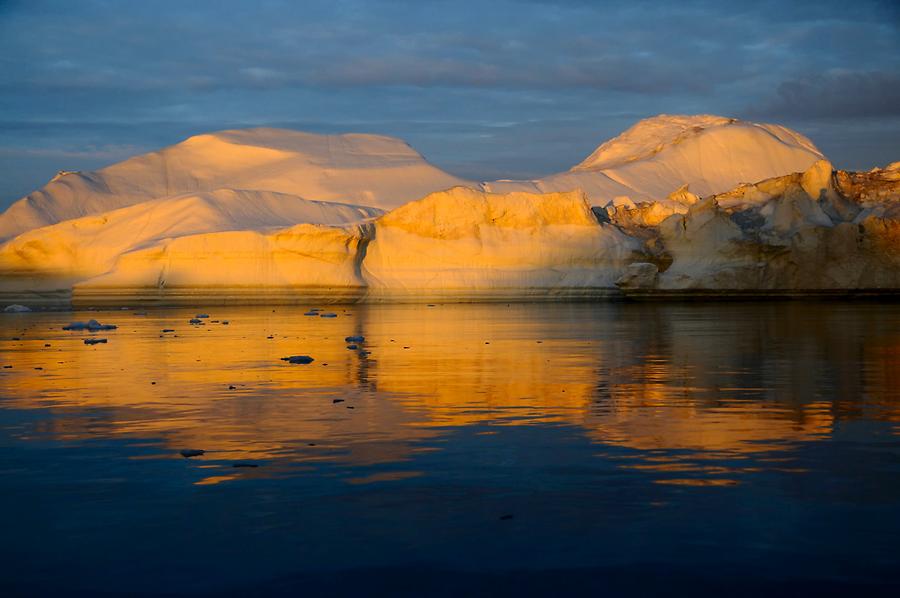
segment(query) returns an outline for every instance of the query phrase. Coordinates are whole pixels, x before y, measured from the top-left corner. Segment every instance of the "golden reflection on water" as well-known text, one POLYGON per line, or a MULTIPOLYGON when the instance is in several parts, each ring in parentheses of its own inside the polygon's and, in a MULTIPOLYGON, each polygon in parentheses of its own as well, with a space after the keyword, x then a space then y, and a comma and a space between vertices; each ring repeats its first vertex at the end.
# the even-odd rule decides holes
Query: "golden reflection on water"
MULTIPOLYGON (((632 460, 623 456, 622 469, 695 475, 657 480, 666 484, 723 485, 738 483, 738 476, 761 466, 789 469, 791 463, 761 459, 764 453, 790 454, 792 444, 828 439, 839 421, 860 418, 900 422, 900 311, 889 305, 785 304, 641 305, 628 304, 357 306, 336 309, 337 318, 310 317, 292 308, 216 308, 201 327, 187 324, 196 311, 158 309, 144 315, 129 311, 8 315, 0 318, 1 365, 13 366, 0 370, 0 409, 49 409, 52 415, 18 437, 27 442, 33 436, 71 442, 100 438, 128 438, 161 444, 175 459, 182 448, 204 448, 211 470, 199 483, 212 484, 243 477, 295 474, 319 460, 358 465, 406 462, 419 452, 440 450, 441 440, 455 429, 476 424, 514 426, 542 424, 573 427, 594 443, 639 451, 632 460), (92 317, 120 326, 117 330, 95 334, 110 339, 107 345, 84 346, 85 333, 61 331, 63 324, 92 317), (761 457, 745 467, 709 465, 709 459, 737 459, 761 457), (311 365, 289 365, 279 358, 304 353, 316 358, 311 365), (345 336, 364 335, 366 355, 346 347, 345 336), (228 469, 227 461, 265 461, 266 468, 228 469)), ((387 481, 421 475, 413 469, 348 478, 351 483, 387 481)))

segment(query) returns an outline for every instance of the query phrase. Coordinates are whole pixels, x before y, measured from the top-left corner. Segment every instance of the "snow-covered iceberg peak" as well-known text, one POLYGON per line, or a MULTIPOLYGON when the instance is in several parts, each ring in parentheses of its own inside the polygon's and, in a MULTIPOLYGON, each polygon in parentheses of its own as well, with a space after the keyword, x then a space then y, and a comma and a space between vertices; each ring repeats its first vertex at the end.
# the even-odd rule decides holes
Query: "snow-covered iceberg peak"
POLYGON ((134 205, 142 202, 185 194, 226 189, 280 193, 314 200, 382 208, 392 208, 435 191, 462 184, 474 184, 451 175, 430 164, 404 141, 386 136, 363 134, 324 135, 272 128, 254 128, 216 132, 194 136, 178 144, 134 157, 93 172, 62 172, 45 186, 13 204, 0 218, 0 242, 26 231, 63 221, 134 205))
POLYGON ((668 148, 712 131, 725 131, 734 138, 733 144, 739 146, 753 140, 746 134, 750 131, 764 131, 782 143, 807 149, 812 153, 822 155, 808 138, 792 130, 776 125, 752 123, 733 118, 705 114, 699 115, 670 115, 662 114, 640 121, 616 137, 603 143, 586 159, 572 168, 571 172, 604 170, 618 167, 628 163, 649 158, 668 148))
POLYGON ((686 137, 711 127, 733 124, 736 119, 712 115, 662 115, 643 119, 619 135, 601 144, 591 155, 570 170, 575 171, 602 170, 649 157, 659 152, 667 146, 677 143, 686 137))
POLYGON ((686 184, 699 197, 725 192, 741 183, 749 183, 805 170, 823 156, 810 140, 796 132, 778 125, 755 123, 713 115, 659 115, 639 122, 618 136, 600 145, 592 155, 568 171, 529 181, 496 181, 483 185, 487 190, 495 192, 526 191, 547 193, 560 191, 583 190, 594 206, 602 207, 617 199, 627 197, 634 205, 662 201, 686 184))

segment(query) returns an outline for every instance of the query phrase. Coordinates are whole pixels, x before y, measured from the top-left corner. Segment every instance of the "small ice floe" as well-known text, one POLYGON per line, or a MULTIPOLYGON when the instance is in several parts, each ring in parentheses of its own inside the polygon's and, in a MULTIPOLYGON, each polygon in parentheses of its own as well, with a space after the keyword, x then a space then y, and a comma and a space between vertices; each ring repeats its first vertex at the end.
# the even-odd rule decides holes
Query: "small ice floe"
POLYGON ((309 311, 304 313, 304 316, 311 316, 315 317, 319 315, 320 314, 316 311, 309 311))
POLYGON ((229 321, 225 320, 220 323, 223 325, 229 325, 229 321))
POLYGON ((200 319, 206 319, 210 317, 208 314, 197 314, 196 313, 195 318, 200 319))
POLYGON ((344 399, 333 399, 333 404, 336 404, 341 403, 345 401, 344 399))
POLYGON ((63 330, 68 331, 77 331, 86 330, 90 331, 111 330, 117 329, 117 325, 105 324, 100 324, 96 319, 92 319, 87 322, 73 322, 68 325, 63 327, 63 330))
POLYGON ((311 364, 314 360, 312 357, 304 355, 295 355, 281 358, 281 360, 293 364, 311 364))
POLYGON ((175 329, 171 329, 165 328, 167 329, 162 329, 163 334, 164 333, 175 332, 175 329))
POLYGON ((352 343, 361 343, 365 341, 365 337, 363 336, 349 336, 344 338, 345 342, 352 343))
POLYGON ((259 465, 255 463, 245 462, 236 462, 232 464, 232 467, 237 468, 257 468, 259 465))
POLYGON ((3 311, 6 313, 26 313, 33 311, 28 307, 23 305, 17 304, 13 304, 5 307, 3 311))
POLYGON ((181 456, 185 458, 190 458, 204 455, 206 451, 201 449, 185 449, 180 451, 181 456))
POLYGON ((83 341, 85 345, 107 344, 108 340, 105 338, 88 338, 83 341))
POLYGON ((325 312, 327 313, 323 313, 319 314, 319 317, 326 318, 336 318, 338 314, 331 312, 325 312))
POLYGON ((195 318, 193 318, 189 320, 189 324, 196 325, 205 325, 205 324, 201 319, 195 318))

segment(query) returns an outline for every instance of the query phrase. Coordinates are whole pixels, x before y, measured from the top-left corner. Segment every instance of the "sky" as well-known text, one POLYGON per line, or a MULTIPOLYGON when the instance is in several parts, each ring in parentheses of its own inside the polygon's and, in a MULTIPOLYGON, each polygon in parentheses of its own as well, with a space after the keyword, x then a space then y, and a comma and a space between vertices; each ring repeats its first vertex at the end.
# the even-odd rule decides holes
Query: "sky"
POLYGON ((400 136, 441 168, 470 179, 529 178, 567 169, 637 120, 657 114, 709 113, 787 125, 809 136, 838 168, 865 169, 900 160, 900 3, 888 1, 739 1, 439 0, 177 0, 0 0, 0 209, 46 182, 59 170, 91 170, 213 130, 254 126, 275 126, 322 133, 363 132, 400 136))

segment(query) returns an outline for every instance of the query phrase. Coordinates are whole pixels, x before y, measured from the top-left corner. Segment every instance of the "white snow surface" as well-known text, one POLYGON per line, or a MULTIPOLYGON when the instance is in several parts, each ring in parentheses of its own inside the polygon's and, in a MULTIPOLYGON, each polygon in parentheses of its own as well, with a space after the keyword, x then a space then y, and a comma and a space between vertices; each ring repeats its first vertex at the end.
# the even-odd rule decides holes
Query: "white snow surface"
POLYGON ((41 226, 137 204, 148 200, 202 191, 226 189, 279 192, 308 199, 384 208, 392 208, 435 191, 462 184, 475 184, 451 175, 433 166, 407 144, 396 138, 364 134, 322 135, 270 128, 253 128, 198 135, 161 150, 137 156, 94 172, 61 173, 45 186, 13 204, 0 218, 0 241, 41 226))
POLYGON ((486 189, 495 192, 519 191, 546 192, 584 190, 593 205, 604 206, 618 197, 626 196, 636 203, 662 201, 685 184, 695 195, 704 196, 724 192, 742 183, 750 183, 803 170, 824 157, 811 141, 797 132, 778 125, 760 124, 711 115, 660 115, 639 122, 620 135, 604 143, 585 160, 568 171, 529 181, 496 181, 484 184, 486 189))

